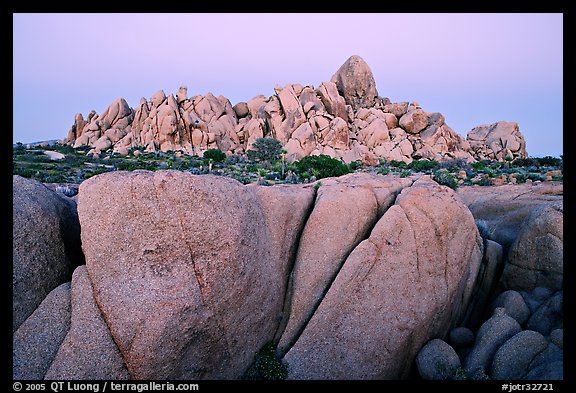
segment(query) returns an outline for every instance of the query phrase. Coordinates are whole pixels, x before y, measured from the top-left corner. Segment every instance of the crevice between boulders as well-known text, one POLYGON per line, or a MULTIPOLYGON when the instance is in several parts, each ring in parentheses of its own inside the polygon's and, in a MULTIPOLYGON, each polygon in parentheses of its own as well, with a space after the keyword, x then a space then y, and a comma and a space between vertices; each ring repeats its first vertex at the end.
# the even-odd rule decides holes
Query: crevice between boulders
POLYGON ((305 215, 305 218, 299 232, 291 249, 289 264, 289 272, 285 288, 283 306, 280 320, 273 338, 273 342, 277 345, 287 325, 290 315, 289 316, 293 291, 293 280, 295 264, 301 239, 302 236, 307 223, 313 211, 316 204, 318 193, 317 189, 313 187, 314 193, 314 203, 311 203, 305 215))
MULTIPOLYGON (((357 244, 344 255, 340 264, 326 286, 321 295, 314 304, 312 309, 308 317, 304 321, 292 340, 282 349, 278 348, 277 352, 278 356, 283 357, 294 345, 298 340, 315 314, 320 305, 329 291, 351 253, 364 241, 370 238, 372 231, 378 222, 389 208, 395 204, 398 197, 404 188, 410 188, 416 180, 412 180, 411 184, 394 192, 394 198, 384 211, 380 211, 380 206, 378 206, 377 213, 373 218, 368 228, 357 244)), ((274 337, 275 344, 279 342, 285 330, 290 316, 289 314, 293 292, 293 285, 295 262, 297 258, 297 252, 295 252, 292 258, 288 282, 281 321, 274 337)), ((306 219, 307 222, 316 204, 318 195, 316 190, 314 203, 308 213, 306 219)), ((298 251, 302 234, 306 226, 306 222, 303 226, 296 243, 298 251)), ((371 190, 378 204, 378 198, 372 187, 371 190)))

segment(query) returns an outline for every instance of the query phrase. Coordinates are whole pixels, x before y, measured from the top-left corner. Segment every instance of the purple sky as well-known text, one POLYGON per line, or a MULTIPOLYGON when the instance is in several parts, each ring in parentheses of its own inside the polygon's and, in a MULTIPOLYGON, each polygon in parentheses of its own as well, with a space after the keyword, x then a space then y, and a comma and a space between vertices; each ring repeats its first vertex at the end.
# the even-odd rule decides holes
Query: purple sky
POLYGON ((464 137, 474 126, 503 120, 519 122, 530 156, 559 155, 563 153, 563 14, 13 14, 13 143, 65 138, 77 111, 85 116, 93 109, 101 114, 116 98, 123 97, 133 107, 162 88, 166 94, 175 93, 180 85, 188 85, 188 96, 210 93, 227 97, 234 104, 259 94, 272 95, 274 86, 295 83, 317 87, 322 81, 327 81, 350 55, 360 54, 372 69, 379 95, 390 98, 392 102, 417 101, 425 111, 437 111, 444 114, 447 124, 464 137))

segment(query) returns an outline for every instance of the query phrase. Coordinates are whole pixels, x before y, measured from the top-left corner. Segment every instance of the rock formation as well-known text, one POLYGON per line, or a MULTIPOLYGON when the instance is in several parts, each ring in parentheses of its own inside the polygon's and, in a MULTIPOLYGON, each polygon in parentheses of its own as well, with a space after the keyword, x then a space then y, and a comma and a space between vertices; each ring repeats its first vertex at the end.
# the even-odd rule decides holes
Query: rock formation
POLYGON ((503 160, 507 157, 527 157, 524 140, 516 123, 500 122, 491 126, 479 126, 472 130, 466 140, 447 125, 442 114, 435 112, 426 112, 415 102, 392 103, 389 99, 378 96, 373 75, 369 67, 360 56, 351 56, 329 80, 317 88, 295 84, 274 87, 275 94, 269 97, 257 96, 246 102, 240 102, 233 106, 227 98, 210 93, 188 97, 188 88, 182 85, 175 95, 166 95, 161 89, 148 100, 143 97, 135 109, 130 108, 124 99, 118 99, 100 115, 93 110, 85 120, 81 114, 76 115, 65 142, 76 147, 91 146, 90 154, 110 150, 124 156, 130 147, 144 147, 146 151, 163 150, 179 150, 191 155, 201 155, 208 149, 217 148, 229 155, 246 153, 256 138, 267 137, 277 138, 288 152, 287 161, 298 160, 307 155, 325 154, 348 163, 359 160, 368 165, 374 165, 381 160, 410 162, 415 159, 444 160, 458 158, 470 162, 476 159, 492 159, 503 160))
POLYGON ((528 157, 526 150, 526 144, 523 136, 520 132, 517 122, 509 122, 501 121, 490 125, 481 125, 474 128, 467 134, 467 139, 475 156, 493 160, 501 161, 505 159, 524 158, 528 157))
MULTIPOLYGON (((461 187, 458 193, 423 176, 401 178, 360 173, 324 179, 317 185, 247 186, 228 178, 161 170, 104 173, 81 183, 78 195, 78 215, 56 227, 82 227, 81 238, 52 237, 55 223, 75 212, 75 205, 40 184, 14 176, 15 213, 14 234, 31 224, 22 221, 21 211, 42 211, 48 206, 63 204, 64 208, 36 215, 34 244, 41 245, 34 257, 15 259, 15 270, 30 271, 49 254, 45 241, 50 238, 50 249, 67 251, 82 246, 87 263, 57 280, 45 273, 48 291, 42 296, 36 280, 21 280, 15 272, 14 300, 23 293, 34 294, 27 316, 17 306, 13 315, 23 320, 14 328, 13 377, 21 379, 241 379, 266 343, 277 345, 277 354, 288 366, 288 379, 396 379, 409 377, 410 370, 419 370, 424 379, 455 378, 462 374, 508 379, 561 379, 563 362, 562 217, 562 190, 555 184, 517 186, 517 191, 501 187, 461 187), (443 371, 430 367, 429 360, 443 365, 443 371)), ((232 109, 241 114, 254 110, 253 104, 232 109)), ((178 93, 178 100, 186 101, 186 89, 178 93)), ((22 249, 15 237, 15 252, 22 249)))
MULTIPOLYGON (((460 187, 458 194, 470 209, 484 239, 485 251, 473 296, 461 325, 450 332, 450 343, 456 351, 467 378, 480 379, 489 378, 501 380, 554 380, 563 379, 563 217, 562 184, 543 183, 495 187, 460 187)), ((443 360, 448 350, 437 345, 424 346, 418 356, 443 360)), ((430 371, 424 368, 420 373, 423 378, 430 377, 430 371)))
POLYGON ((80 229, 75 202, 48 188, 39 182, 18 176, 13 177, 13 333, 28 318, 50 292, 59 285, 70 280, 74 267, 84 262, 80 241, 80 229))

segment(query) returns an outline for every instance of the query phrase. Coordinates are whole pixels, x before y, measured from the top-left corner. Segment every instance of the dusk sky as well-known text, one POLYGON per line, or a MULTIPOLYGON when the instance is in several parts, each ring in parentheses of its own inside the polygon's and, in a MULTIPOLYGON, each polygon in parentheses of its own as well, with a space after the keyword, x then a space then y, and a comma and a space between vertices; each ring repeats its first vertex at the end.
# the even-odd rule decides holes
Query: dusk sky
POLYGON ((327 81, 347 58, 355 54, 361 56, 372 69, 379 95, 394 102, 417 101, 425 111, 442 113, 450 127, 464 137, 475 126, 503 120, 518 122, 530 156, 561 155, 563 151, 563 14, 13 14, 13 143, 65 138, 77 112, 86 117, 91 110, 101 113, 117 98, 122 97, 134 108, 142 97, 149 98, 161 88, 167 94, 176 93, 180 85, 188 85, 188 97, 209 92, 227 97, 233 105, 261 94, 272 96, 275 86, 296 83, 317 87, 322 81, 327 81))

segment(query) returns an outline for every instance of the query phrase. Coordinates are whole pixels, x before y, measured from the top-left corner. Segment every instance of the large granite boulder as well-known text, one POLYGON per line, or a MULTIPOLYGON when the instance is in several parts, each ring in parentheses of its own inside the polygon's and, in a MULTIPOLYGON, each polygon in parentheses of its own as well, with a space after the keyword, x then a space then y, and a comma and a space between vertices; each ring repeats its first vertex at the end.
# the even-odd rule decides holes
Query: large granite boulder
POLYGON ((288 379, 395 379, 406 377, 414 358, 424 343, 432 338, 447 334, 450 327, 457 323, 469 299, 482 257, 482 241, 469 211, 452 190, 429 180, 420 179, 410 187, 404 188, 392 206, 380 218, 367 239, 363 241, 350 253, 312 317, 284 358, 289 364, 288 379))
POLYGON ((71 280, 72 272, 77 265, 84 263, 80 240, 80 229, 75 202, 62 194, 51 190, 40 182, 15 175, 13 181, 13 333, 26 320, 53 289, 63 283, 71 280))
POLYGON ((295 200, 293 191, 273 195, 278 203, 261 202, 262 195, 232 179, 208 175, 198 176, 176 171, 135 171, 108 173, 91 178, 80 185, 78 210, 82 227, 82 241, 95 300, 126 364, 130 377, 134 379, 164 379, 239 378, 252 362, 255 354, 265 343, 272 340, 281 318, 287 281, 287 274, 298 231, 288 231, 289 226, 297 226, 304 221, 313 199, 314 189, 299 187, 295 200), (267 205, 282 214, 274 215, 263 212, 267 205), (278 233, 286 232, 290 235, 280 239, 278 233), (287 255, 279 255, 277 250, 287 250, 287 255))

